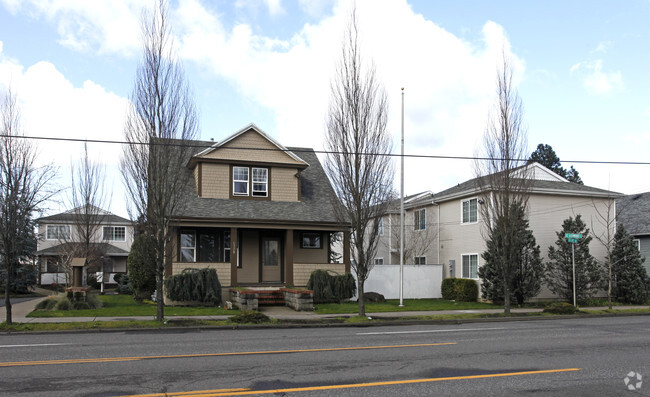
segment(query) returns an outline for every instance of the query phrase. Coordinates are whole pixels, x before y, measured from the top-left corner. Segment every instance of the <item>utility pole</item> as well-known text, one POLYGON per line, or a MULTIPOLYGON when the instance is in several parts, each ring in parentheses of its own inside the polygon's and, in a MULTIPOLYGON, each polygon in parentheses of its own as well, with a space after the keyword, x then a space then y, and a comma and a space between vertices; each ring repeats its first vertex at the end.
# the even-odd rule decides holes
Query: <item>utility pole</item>
POLYGON ((404 254, 404 215, 404 88, 402 88, 402 98, 401 121, 401 160, 400 205, 400 300, 399 307, 403 307, 403 276, 404 254))

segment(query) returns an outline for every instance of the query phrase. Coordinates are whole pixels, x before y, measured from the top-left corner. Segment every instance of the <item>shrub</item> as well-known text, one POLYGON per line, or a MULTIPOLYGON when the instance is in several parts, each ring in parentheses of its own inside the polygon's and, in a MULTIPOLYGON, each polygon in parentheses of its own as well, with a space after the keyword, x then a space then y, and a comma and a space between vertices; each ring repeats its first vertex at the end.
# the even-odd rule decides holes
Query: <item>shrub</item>
POLYGON ((313 290, 314 294, 314 303, 339 303, 343 301, 348 300, 353 297, 356 292, 356 282, 351 273, 347 273, 343 275, 330 275, 329 271, 319 269, 311 273, 306 289, 313 290))
POLYGON ((97 309, 102 307, 103 305, 101 301, 99 299, 95 294, 88 294, 87 299, 86 303, 87 303, 89 307, 87 308, 92 309, 97 309))
POLYGON ((71 310, 72 308, 72 304, 70 300, 66 297, 63 297, 59 299, 54 307, 55 310, 71 310))
POLYGON ((164 285, 166 294, 169 299, 182 302, 190 302, 194 301, 207 304, 217 305, 221 305, 221 286, 215 269, 204 268, 206 269, 186 269, 180 274, 169 277, 164 280, 164 285))
POLYGON ((127 261, 128 272, 134 296, 136 300, 149 299, 156 289, 156 251, 155 247, 156 241, 154 237, 148 234, 141 234, 134 239, 127 261))
MULTIPOLYGON (((13 293, 26 294, 38 284, 38 269, 30 265, 19 265, 13 272, 13 276, 10 282, 10 292, 13 293)), ((6 281, 6 271, 3 267, 0 271, 0 291, 4 293, 6 281)))
POLYGON ((560 314, 574 314, 578 312, 578 309, 571 304, 564 302, 556 302, 548 305, 543 309, 543 313, 560 314))
POLYGON ((57 303, 57 299, 54 297, 50 297, 39 302, 35 307, 35 309, 40 310, 51 310, 54 308, 57 303))
POLYGON ((115 274, 115 277, 114 275, 113 279, 116 284, 119 284, 120 280, 124 274, 122 273, 117 273, 119 274, 115 274))
POLYGON ((229 321, 236 323, 243 324, 256 324, 267 323, 271 321, 270 318, 262 313, 255 311, 244 311, 229 318, 229 321))
POLYGON ((476 302, 478 298, 478 285, 476 281, 471 279, 453 278, 443 279, 441 287, 441 292, 443 299, 450 300, 454 300, 460 302, 476 302))
POLYGON ((96 276, 92 275, 89 275, 87 278, 87 285, 93 288, 94 289, 98 289, 102 286, 101 285, 97 280, 96 276))
POLYGON ((72 308, 73 310, 77 310, 90 309, 90 305, 85 301, 76 301, 72 303, 72 308))
POLYGON ((117 290, 119 294, 131 294, 132 292, 132 286, 130 281, 130 277, 126 274, 123 274, 119 279, 117 290))

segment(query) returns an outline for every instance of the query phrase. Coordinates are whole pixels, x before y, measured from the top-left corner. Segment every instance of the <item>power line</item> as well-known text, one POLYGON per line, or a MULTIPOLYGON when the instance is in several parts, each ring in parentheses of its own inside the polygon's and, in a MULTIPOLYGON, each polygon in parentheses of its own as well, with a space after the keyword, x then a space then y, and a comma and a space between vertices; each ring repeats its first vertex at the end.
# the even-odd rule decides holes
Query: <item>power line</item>
MULTIPOLYGON (((331 151, 302 148, 287 149, 273 148, 258 148, 229 146, 220 148, 224 150, 274 151, 277 152, 312 152, 320 154, 328 154, 345 155, 356 154, 364 156, 380 156, 413 158, 432 159, 464 160, 497 161, 507 159, 471 156, 432 155, 418 154, 379 153, 357 152, 331 151)), ((195 143, 153 142, 133 142, 113 140, 84 139, 80 138, 45 137, 39 136, 4 135, 0 135, 0 138, 16 138, 51 141, 89 143, 129 145, 148 145, 178 147, 186 147, 207 149, 216 144, 218 142, 194 141, 195 143)), ((632 161, 614 161, 592 160, 563 160, 564 163, 596 164, 611 165, 650 165, 650 162, 632 161)), ((509 159, 513 161, 525 162, 529 159, 509 159)), ((174 139, 169 140, 177 142, 180 140, 174 139)))

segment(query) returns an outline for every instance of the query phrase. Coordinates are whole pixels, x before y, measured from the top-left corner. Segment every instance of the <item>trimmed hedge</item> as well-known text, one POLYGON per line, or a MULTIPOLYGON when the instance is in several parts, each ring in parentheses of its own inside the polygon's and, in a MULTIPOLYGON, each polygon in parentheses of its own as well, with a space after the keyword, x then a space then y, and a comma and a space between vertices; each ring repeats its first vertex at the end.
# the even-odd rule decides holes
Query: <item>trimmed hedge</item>
POLYGON ((206 269, 185 269, 180 274, 169 277, 164 280, 164 285, 167 297, 172 300, 182 302, 198 302, 217 306, 221 304, 221 286, 215 269, 204 268, 206 269))
POLYGON ((330 275, 328 271, 319 269, 311 273, 310 278, 307 284, 307 289, 313 291, 314 295, 313 299, 314 303, 339 303, 348 300, 354 296, 356 292, 356 281, 350 272, 343 275, 330 275))
POLYGON ((460 302, 476 302, 478 298, 478 293, 479 291, 478 284, 475 280, 458 278, 447 278, 442 281, 441 290, 442 298, 446 300, 452 300, 460 302))
POLYGON ((556 302, 550 304, 545 307, 543 311, 544 313, 559 314, 574 314, 579 311, 571 304, 564 302, 556 302))

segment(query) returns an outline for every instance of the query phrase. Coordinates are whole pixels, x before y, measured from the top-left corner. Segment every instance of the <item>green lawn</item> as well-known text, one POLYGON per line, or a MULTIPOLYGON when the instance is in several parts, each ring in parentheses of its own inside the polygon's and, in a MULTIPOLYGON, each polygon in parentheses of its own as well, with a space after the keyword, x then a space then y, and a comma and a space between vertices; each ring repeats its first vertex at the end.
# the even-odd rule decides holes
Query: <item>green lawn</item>
MULTIPOLYGON (((410 299, 404 300, 404 306, 399 308, 399 300, 395 299, 390 299, 383 303, 366 303, 366 312, 391 312, 414 311, 429 311, 452 310, 500 309, 504 308, 502 306, 477 302, 456 302, 439 299, 410 299)), ((352 302, 340 304, 317 304, 315 312, 319 314, 337 314, 358 313, 358 302, 352 302)))
MULTIPOLYGON (((56 311, 36 310, 31 312, 27 317, 85 317, 152 316, 156 315, 156 303, 138 303, 129 295, 98 295, 99 300, 103 303, 103 307, 98 309, 75 310, 65 311, 56 311)), ((200 316, 223 315, 234 315, 240 312, 236 310, 225 310, 219 307, 177 307, 167 306, 165 309, 165 316, 200 316)))

